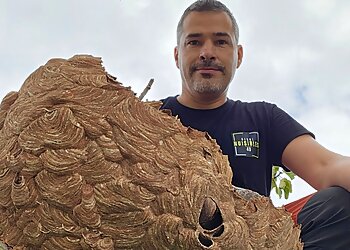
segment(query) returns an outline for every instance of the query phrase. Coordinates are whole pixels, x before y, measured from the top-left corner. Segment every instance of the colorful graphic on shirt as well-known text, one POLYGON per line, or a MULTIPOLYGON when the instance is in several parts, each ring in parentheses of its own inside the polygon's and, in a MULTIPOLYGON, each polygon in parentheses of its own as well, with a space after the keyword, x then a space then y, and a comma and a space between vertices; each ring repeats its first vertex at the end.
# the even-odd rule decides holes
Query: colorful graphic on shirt
POLYGON ((237 156, 250 157, 259 158, 259 133, 257 132, 235 132, 237 133, 232 133, 233 143, 233 144, 235 151, 235 155, 237 156))

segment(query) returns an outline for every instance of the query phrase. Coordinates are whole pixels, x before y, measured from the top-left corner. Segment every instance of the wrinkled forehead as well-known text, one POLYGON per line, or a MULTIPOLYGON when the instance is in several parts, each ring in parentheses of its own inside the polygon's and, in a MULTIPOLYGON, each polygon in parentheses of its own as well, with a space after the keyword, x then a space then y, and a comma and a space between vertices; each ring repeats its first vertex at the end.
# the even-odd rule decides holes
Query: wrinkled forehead
POLYGON ((183 23, 181 39, 185 38, 190 35, 195 34, 200 34, 204 36, 214 36, 217 34, 228 34, 234 40, 234 30, 232 22, 228 14, 222 11, 202 11, 204 12, 193 11, 185 18, 183 23))

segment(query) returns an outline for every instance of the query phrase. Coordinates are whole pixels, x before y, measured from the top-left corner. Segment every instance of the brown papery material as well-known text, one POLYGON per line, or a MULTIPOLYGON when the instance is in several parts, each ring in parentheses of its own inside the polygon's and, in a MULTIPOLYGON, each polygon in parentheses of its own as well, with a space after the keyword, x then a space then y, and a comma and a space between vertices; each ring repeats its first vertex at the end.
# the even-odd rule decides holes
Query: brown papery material
POLYGON ((289 214, 281 208, 274 208, 269 198, 263 197, 248 190, 239 190, 231 186, 232 173, 227 157, 223 155, 215 141, 205 133, 184 127, 178 119, 158 110, 160 102, 141 102, 130 89, 123 86, 103 70, 101 58, 80 55, 67 59, 53 59, 30 75, 18 92, 11 92, 3 100, 0 106, 0 241, 16 249, 285 249, 303 249, 299 239, 300 227, 294 226, 289 214))

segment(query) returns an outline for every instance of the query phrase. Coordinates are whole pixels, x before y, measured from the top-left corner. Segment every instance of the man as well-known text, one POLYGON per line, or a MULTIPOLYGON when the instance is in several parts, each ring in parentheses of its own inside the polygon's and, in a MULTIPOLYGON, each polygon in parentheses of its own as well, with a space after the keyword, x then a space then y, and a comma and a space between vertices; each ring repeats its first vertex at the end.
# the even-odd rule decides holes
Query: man
POLYGON ((243 47, 238 44, 239 32, 236 22, 229 9, 219 1, 213 0, 201 0, 194 3, 186 9, 179 22, 177 29, 177 46, 174 51, 175 61, 180 71, 182 80, 182 91, 180 96, 164 98, 162 108, 171 110, 174 115, 178 115, 183 124, 207 132, 216 139, 224 154, 229 156, 230 164, 234 171, 233 185, 253 190, 267 196, 270 194, 272 165, 278 165, 286 167, 298 175, 319 191, 302 200, 285 207, 296 216, 296 222, 302 225, 301 237, 305 249, 350 249, 350 158, 331 152, 316 142, 312 133, 307 130, 275 105, 264 102, 246 103, 227 99, 227 90, 236 70, 241 64, 243 57, 243 47))

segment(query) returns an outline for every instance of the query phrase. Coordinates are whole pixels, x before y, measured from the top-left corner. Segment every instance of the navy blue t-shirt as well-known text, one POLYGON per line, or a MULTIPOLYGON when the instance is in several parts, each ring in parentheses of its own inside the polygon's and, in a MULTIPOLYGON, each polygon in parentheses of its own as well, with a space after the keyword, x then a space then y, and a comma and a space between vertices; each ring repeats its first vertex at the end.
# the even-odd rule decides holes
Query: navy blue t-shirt
POLYGON ((228 99, 225 104, 215 109, 203 110, 189 108, 179 103, 175 97, 169 97, 161 101, 163 102, 161 109, 167 109, 171 110, 173 116, 177 115, 184 126, 189 126, 198 130, 207 132, 211 137, 215 139, 220 146, 223 154, 228 155, 230 164, 233 171, 233 179, 232 183, 236 186, 246 188, 257 192, 268 197, 271 189, 272 167, 274 165, 283 166, 281 160, 284 149, 294 138, 304 134, 312 134, 285 112, 273 104, 264 102, 247 102, 235 101, 228 99))

